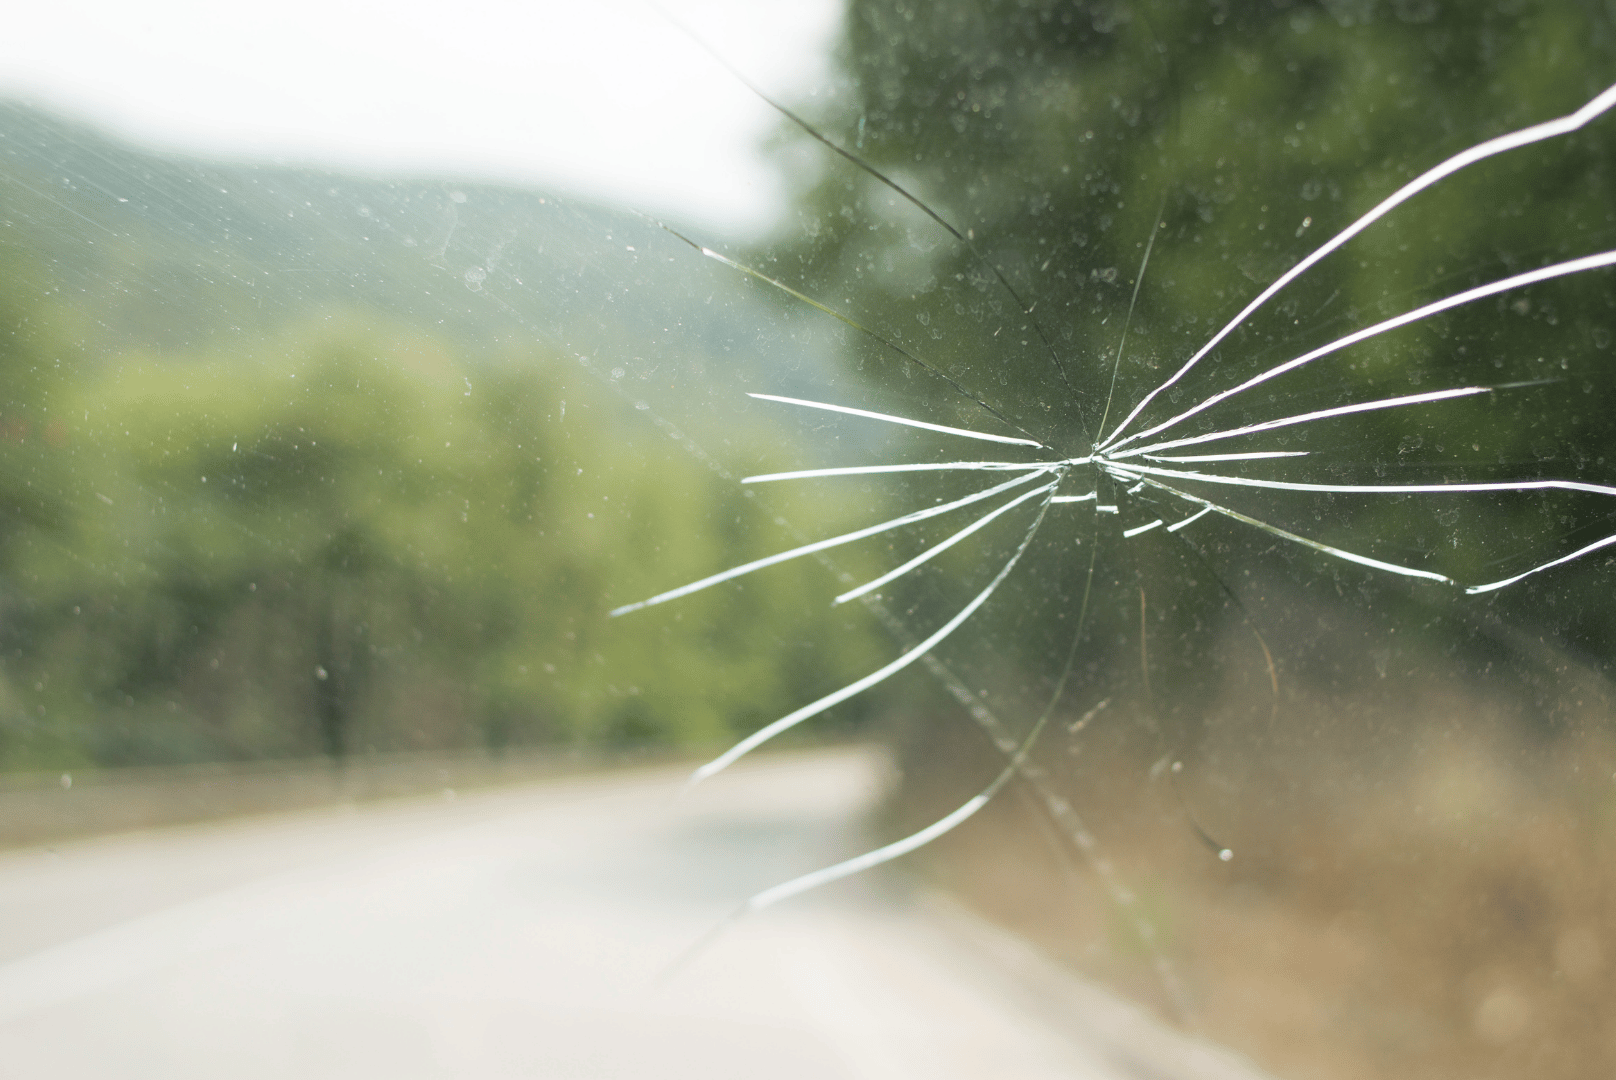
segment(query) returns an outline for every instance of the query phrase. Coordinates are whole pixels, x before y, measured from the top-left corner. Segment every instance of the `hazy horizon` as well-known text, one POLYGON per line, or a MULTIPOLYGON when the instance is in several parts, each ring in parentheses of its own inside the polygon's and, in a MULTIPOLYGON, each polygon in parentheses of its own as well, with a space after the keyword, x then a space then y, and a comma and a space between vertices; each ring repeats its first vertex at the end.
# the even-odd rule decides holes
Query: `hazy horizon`
MULTIPOLYGON (((92 127, 144 150, 234 161, 311 167, 374 176, 409 176, 546 188, 694 221, 730 233, 757 233, 785 206, 784 186, 760 151, 778 117, 731 73, 649 4, 624 0, 589 6, 484 0, 449 20, 424 3, 379 9, 358 0, 294 1, 273 13, 168 0, 135 10, 94 0, 79 0, 20 13, 0 49, 0 95, 92 127)), ((687 0, 669 11, 771 94, 803 94, 822 77, 841 6, 833 0, 760 4, 734 0, 687 0)))

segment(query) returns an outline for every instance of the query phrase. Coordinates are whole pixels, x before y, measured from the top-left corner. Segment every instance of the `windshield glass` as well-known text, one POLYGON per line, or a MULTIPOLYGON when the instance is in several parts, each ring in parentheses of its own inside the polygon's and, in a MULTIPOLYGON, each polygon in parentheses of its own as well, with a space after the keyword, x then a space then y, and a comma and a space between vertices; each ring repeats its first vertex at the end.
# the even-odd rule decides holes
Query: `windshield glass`
MULTIPOLYGON (((1594 1075, 1612 1059, 1611 692, 1616 500, 1612 407, 1616 27, 1585 4, 1289 3, 911 4, 857 0, 772 22, 697 4, 669 19, 637 9, 601 30, 571 24, 459 27, 436 45, 483 59, 488 115, 408 96, 409 73, 302 144, 222 90, 238 126, 198 105, 179 126, 158 99, 103 110, 92 64, 51 84, 19 63, 0 121, 0 362, 8 378, 0 407, 0 766, 53 784, 109 768, 542 748, 702 750, 711 776, 765 739, 875 737, 892 744, 900 778, 881 829, 917 870, 1084 973, 1282 1076, 1594 1075), (510 82, 537 33, 565 60, 549 90, 510 82), (768 164, 707 148, 709 120, 729 110, 768 164), (580 139, 564 167, 514 148, 564 143, 551 113, 580 139), (656 63, 673 83, 612 74, 656 63)), ((347 95, 364 54, 423 49, 438 23, 410 19, 309 63, 308 112, 347 95)), ((222 65, 284 82, 271 60, 222 65)))

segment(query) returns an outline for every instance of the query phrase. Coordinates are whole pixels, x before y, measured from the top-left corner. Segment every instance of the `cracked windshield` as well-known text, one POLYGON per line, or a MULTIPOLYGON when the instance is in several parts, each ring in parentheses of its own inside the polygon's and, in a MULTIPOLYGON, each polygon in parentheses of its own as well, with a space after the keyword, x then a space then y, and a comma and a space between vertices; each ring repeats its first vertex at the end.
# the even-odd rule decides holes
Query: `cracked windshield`
POLYGON ((17 14, 0 54, 0 1053, 33 1076, 361 1076, 1597 1078, 1616 1070, 1616 351, 1616 7, 1565 0, 997 0, 408 5, 296 2, 273 10, 80 2, 17 14))

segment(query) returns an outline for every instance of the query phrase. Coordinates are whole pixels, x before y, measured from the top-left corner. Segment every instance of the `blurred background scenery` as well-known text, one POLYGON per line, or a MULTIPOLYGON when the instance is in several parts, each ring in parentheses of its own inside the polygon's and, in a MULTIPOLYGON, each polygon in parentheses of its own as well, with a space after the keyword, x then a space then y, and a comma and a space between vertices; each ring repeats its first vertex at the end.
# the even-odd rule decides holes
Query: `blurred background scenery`
MULTIPOLYGON (((746 391, 812 399, 1034 439, 1079 456, 1269 283, 1413 176, 1484 139, 1575 111, 1616 79, 1616 7, 1578 2, 1396 0, 948 3, 853 0, 843 6, 694 5, 678 13, 723 62, 648 9, 594 27, 553 6, 487 11, 448 32, 406 13, 370 38, 372 16, 338 5, 345 32, 304 53, 307 28, 214 26, 206 18, 98 27, 71 59, 8 56, 0 128, 0 766, 16 785, 136 767, 327 760, 340 766, 400 753, 709 752, 886 663, 960 611, 1025 546, 999 591, 927 662, 835 708, 796 738, 877 738, 893 745, 901 774, 879 827, 895 838, 944 816, 986 784, 1042 716, 1028 768, 982 815, 914 858, 919 871, 1086 974, 1287 1077, 1594 1077, 1616 1067, 1616 731, 1612 727, 1616 565, 1603 550, 1483 596, 1346 562, 1219 514, 1169 535, 1182 502, 1075 469, 1060 490, 1118 506, 1026 504, 861 605, 830 599, 954 534, 969 518, 939 518, 613 620, 608 611, 737 564, 986 487, 940 472, 744 486, 742 477, 790 469, 993 457, 985 444, 747 398, 746 391), (96 33, 137 42, 163 75, 120 74, 96 33), (858 160, 839 155, 756 98, 749 78, 858 160), (787 291, 702 255, 707 246, 847 316, 840 322, 787 291), (221 54, 207 34, 260 36, 262 53, 221 54)), ((1480 385, 1507 390, 1283 429, 1243 448, 1306 456, 1224 465, 1226 474, 1343 485, 1539 479, 1616 483, 1616 291, 1607 270, 1494 295, 1362 343, 1243 397, 1185 435, 1401 394, 1480 385)), ((1512 274, 1616 248, 1616 116, 1472 167, 1387 217, 1276 297, 1134 427, 1370 324, 1512 274)), ((1616 532, 1616 500, 1578 491, 1395 497, 1210 487, 1197 493, 1278 529, 1469 584, 1518 574, 1616 532)))

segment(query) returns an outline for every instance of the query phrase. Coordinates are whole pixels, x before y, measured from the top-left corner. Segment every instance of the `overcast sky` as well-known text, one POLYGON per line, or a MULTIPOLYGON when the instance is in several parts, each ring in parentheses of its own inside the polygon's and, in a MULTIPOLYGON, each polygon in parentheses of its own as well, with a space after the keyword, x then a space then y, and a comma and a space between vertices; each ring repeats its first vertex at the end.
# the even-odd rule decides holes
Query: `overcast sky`
MULTIPOLYGON (((758 150, 776 116, 644 0, 462 0, 454 6, 401 0, 278 0, 274 5, 237 5, 208 0, 54 0, 9 9, 0 43, 0 94, 52 108, 147 146, 213 156, 306 163, 348 170, 485 179, 557 187, 734 230, 758 229, 779 206, 780 186, 758 150)), ((794 97, 822 80, 841 0, 666 0, 665 6, 769 92, 794 97)))

